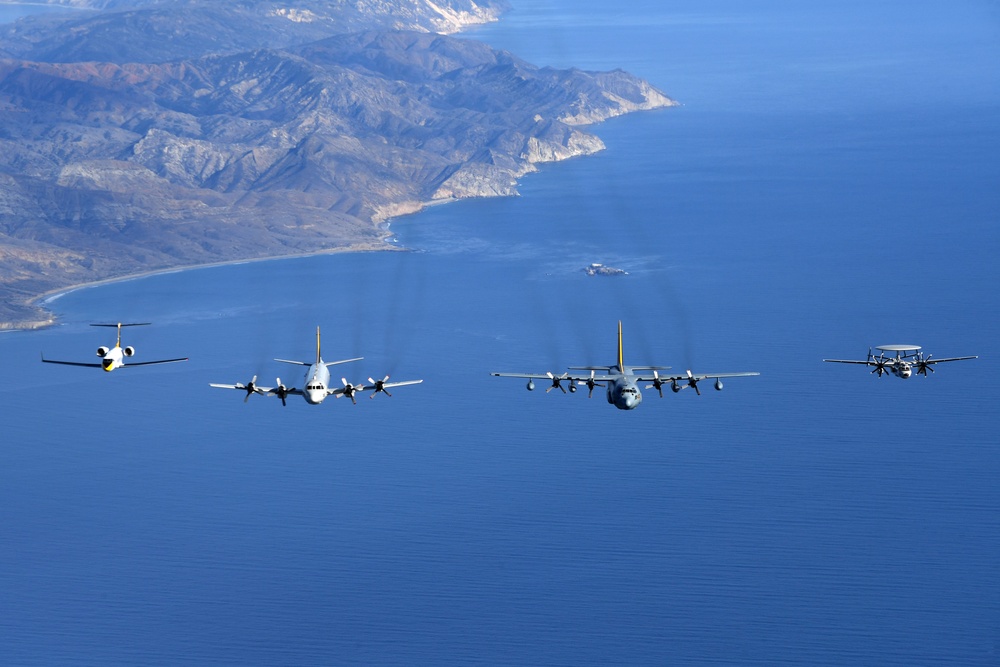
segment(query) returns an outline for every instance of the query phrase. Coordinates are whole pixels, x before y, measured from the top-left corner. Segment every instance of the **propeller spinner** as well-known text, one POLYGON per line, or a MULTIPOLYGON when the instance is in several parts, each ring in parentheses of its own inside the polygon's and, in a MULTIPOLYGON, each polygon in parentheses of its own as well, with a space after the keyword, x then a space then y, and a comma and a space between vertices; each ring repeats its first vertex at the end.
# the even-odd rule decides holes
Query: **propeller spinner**
POLYGON ((653 370, 653 374, 654 378, 651 385, 647 385, 647 389, 651 388, 655 388, 658 392, 660 397, 663 398, 662 388, 665 382, 659 378, 657 370, 653 370))
POLYGON ((591 370, 590 376, 587 380, 583 381, 578 381, 578 384, 588 386, 588 398, 592 398, 592 393, 597 383, 594 378, 595 376, 595 371, 591 370))
POLYGON ((887 366, 889 361, 885 358, 884 351, 877 358, 872 355, 871 349, 869 349, 869 361, 874 364, 875 368, 871 371, 872 375, 877 373, 878 377, 882 377, 884 373, 888 372, 887 366))
POLYGON ((342 378, 342 382, 344 386, 343 394, 338 394, 338 398, 341 395, 346 396, 351 399, 352 403, 356 405, 356 401, 355 394, 360 388, 348 382, 346 378, 342 378))
POLYGON ((283 406, 286 406, 286 399, 288 395, 288 388, 283 385, 280 378, 276 378, 276 383, 277 385, 273 392, 281 401, 283 406))
POLYGON ((385 389, 385 385, 389 378, 388 373, 382 380, 375 380, 369 376, 368 380, 374 387, 374 391, 369 398, 374 399, 375 395, 379 393, 383 393, 390 397, 392 395, 385 389))
POLYGON ((251 395, 257 392, 256 382, 257 378, 257 375, 254 375, 252 379, 246 384, 238 383, 235 384, 235 387, 239 389, 246 389, 246 395, 244 399, 244 403, 246 403, 251 395))
POLYGON ((552 381, 552 385, 546 389, 546 393, 550 392, 551 390, 556 388, 560 389, 563 393, 566 393, 566 389, 561 385, 561 381, 568 378, 568 373, 564 373, 564 374, 560 376, 556 376, 551 372, 547 372, 546 374, 552 381))
POLYGON ((921 374, 926 377, 929 371, 933 373, 934 369, 929 362, 929 360, 932 355, 929 354, 925 357, 919 353, 915 362, 916 370, 917 374, 921 374))

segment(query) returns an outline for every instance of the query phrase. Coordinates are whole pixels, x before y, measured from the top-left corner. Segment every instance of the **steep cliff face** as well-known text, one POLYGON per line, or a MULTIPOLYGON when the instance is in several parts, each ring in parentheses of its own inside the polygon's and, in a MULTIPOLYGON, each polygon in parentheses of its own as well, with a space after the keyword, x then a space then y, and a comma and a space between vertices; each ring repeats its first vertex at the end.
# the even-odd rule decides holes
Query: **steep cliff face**
MULTIPOLYGON (((518 178, 546 162, 600 151, 604 144, 580 126, 634 110, 668 106, 673 102, 643 81, 622 72, 597 73, 536 67, 478 42, 424 32, 375 30, 334 36, 282 49, 257 49, 163 62, 41 62, 19 59, 0 59, 0 248, 6 247, 20 269, 0 274, 9 313, 20 296, 72 283, 159 268, 345 248, 380 248, 379 221, 440 200, 515 194, 518 178)), ((457 0, 448 3, 447 15, 481 6, 457 0)))

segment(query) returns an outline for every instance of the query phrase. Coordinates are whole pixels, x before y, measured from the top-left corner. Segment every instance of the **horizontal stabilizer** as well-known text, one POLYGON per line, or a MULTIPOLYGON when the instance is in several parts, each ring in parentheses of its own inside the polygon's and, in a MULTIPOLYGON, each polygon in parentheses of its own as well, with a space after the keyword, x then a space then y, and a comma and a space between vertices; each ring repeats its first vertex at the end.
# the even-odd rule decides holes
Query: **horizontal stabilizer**
POLYGON ((330 366, 362 360, 364 357, 359 357, 357 358, 347 359, 328 362, 323 362, 323 365, 328 367, 330 366))
POLYGON ((309 366, 313 365, 312 363, 292 360, 280 359, 275 358, 274 360, 278 362, 296 365, 309 366))

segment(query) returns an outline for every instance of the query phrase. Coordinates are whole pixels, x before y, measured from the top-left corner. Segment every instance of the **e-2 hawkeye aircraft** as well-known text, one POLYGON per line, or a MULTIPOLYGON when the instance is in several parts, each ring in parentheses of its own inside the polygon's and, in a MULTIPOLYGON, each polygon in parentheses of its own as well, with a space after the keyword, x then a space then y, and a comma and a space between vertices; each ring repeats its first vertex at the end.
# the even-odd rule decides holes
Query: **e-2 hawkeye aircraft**
POLYGON ((874 356, 870 347, 867 360, 854 360, 824 359, 825 362, 855 364, 875 367, 871 372, 879 377, 886 373, 890 373, 902 379, 909 379, 915 371, 918 375, 927 376, 928 371, 935 372, 931 365, 962 360, 976 359, 978 356, 966 356, 953 358, 931 359, 931 355, 924 356, 919 345, 881 345, 874 348, 880 352, 879 356, 874 356), (895 356, 887 356, 886 352, 895 353, 895 356))
POLYGON ((373 391, 371 398, 380 393, 392 396, 387 390, 391 388, 422 383, 424 380, 415 380, 395 382, 388 382, 389 375, 380 380, 369 378, 370 385, 349 383, 345 378, 341 378, 343 387, 330 387, 330 366, 362 360, 363 357, 326 362, 321 358, 320 339, 320 326, 316 329, 316 358, 314 362, 308 362, 280 359, 274 361, 308 367, 305 376, 304 390, 283 385, 280 378, 276 379, 277 387, 263 387, 256 384, 256 374, 248 383, 224 384, 210 383, 211 387, 242 390, 246 392, 244 403, 254 394, 278 397, 284 406, 288 395, 302 395, 306 402, 313 405, 318 405, 331 395, 336 397, 347 396, 356 405, 356 393, 367 391, 373 391))
POLYGON ((758 376, 757 372, 693 374, 689 369, 683 374, 672 375, 659 373, 671 369, 667 366, 637 366, 625 365, 623 360, 622 325, 620 320, 618 326, 618 353, 617 364, 609 366, 591 366, 569 367, 572 371, 590 371, 589 375, 565 373, 559 376, 549 372, 541 374, 491 373, 491 376, 528 378, 527 388, 530 392, 535 389, 534 379, 549 379, 551 383, 546 392, 556 389, 567 392, 561 383, 565 381, 569 383, 569 392, 574 393, 579 385, 588 387, 588 397, 592 397, 595 386, 606 386, 607 402, 622 410, 636 409, 643 399, 638 386, 639 382, 651 382, 646 388, 655 388, 662 398, 662 388, 667 383, 675 393, 691 386, 699 396, 698 382, 707 379, 715 379, 715 390, 723 390, 721 378, 758 376))
POLYGON ((100 362, 77 362, 46 359, 43 352, 41 362, 48 363, 74 366, 103 368, 105 372, 110 372, 118 368, 153 365, 188 361, 188 358, 180 358, 139 362, 124 363, 125 357, 132 357, 135 353, 135 348, 131 346, 121 347, 121 331, 122 327, 143 326, 151 325, 151 322, 139 323, 91 324, 91 326, 102 327, 117 327, 117 337, 114 347, 100 346, 96 352, 97 356, 102 358, 100 362))

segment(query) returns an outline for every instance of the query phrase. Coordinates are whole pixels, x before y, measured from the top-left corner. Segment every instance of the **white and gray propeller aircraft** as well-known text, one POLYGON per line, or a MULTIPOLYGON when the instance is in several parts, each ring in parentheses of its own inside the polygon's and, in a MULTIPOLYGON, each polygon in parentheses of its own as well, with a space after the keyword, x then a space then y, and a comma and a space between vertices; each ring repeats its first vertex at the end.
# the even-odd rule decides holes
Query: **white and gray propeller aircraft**
POLYGON ((326 362, 321 358, 320 339, 320 327, 316 328, 316 358, 314 362, 309 362, 281 359, 274 359, 279 362, 307 367, 304 388, 287 387, 277 377, 275 387, 264 387, 257 385, 256 374, 248 383, 224 384, 211 383, 211 387, 242 390, 246 392, 245 403, 253 393, 265 396, 276 396, 286 405, 286 398, 291 395, 302 395, 306 402, 313 405, 318 405, 331 395, 337 398, 345 396, 351 399, 352 403, 356 404, 356 395, 361 392, 372 391, 371 398, 381 392, 390 397, 389 388, 418 384, 424 380, 389 382, 389 375, 379 380, 369 378, 370 385, 349 383, 346 378, 341 377, 342 387, 330 387, 330 366, 363 360, 363 357, 326 362))
POLYGON ((530 392, 535 389, 534 380, 550 380, 551 384, 546 390, 546 394, 556 388, 567 393, 561 382, 568 382, 570 393, 575 393, 578 385, 588 387, 588 397, 592 397, 595 386, 606 387, 607 402, 622 410, 636 409, 643 399, 638 384, 644 382, 650 382, 646 389, 656 388, 661 398, 663 386, 668 384, 674 393, 690 387, 700 396, 698 382, 707 379, 714 379, 715 390, 723 390, 722 378, 756 376, 758 372, 718 373, 695 374, 689 369, 683 374, 660 374, 660 371, 670 370, 669 366, 637 366, 625 365, 623 360, 622 325, 618 322, 618 356, 616 365, 568 367, 573 371, 589 371, 589 375, 565 372, 559 376, 549 372, 542 374, 490 373, 497 377, 512 377, 528 379, 527 388, 530 392))
POLYGON ((867 360, 855 360, 823 359, 824 362, 856 364, 874 367, 871 373, 880 377, 885 373, 890 373, 902 379, 910 378, 914 373, 927 377, 928 372, 934 372, 933 364, 972 359, 976 360, 977 356, 968 356, 938 359, 931 359, 931 355, 924 356, 919 345, 881 345, 874 348, 879 351, 879 356, 874 356, 870 347, 867 360))
POLYGON ((188 361, 188 358, 180 358, 139 362, 131 362, 127 364, 123 361, 127 357, 132 357, 135 353, 135 348, 131 346, 121 347, 121 331, 122 327, 147 326, 152 323, 140 323, 91 324, 91 326, 102 327, 117 327, 117 337, 114 347, 100 346, 95 353, 101 358, 101 362, 77 362, 46 359, 43 352, 41 361, 47 363, 87 367, 103 368, 107 373, 119 368, 153 365, 188 361))

